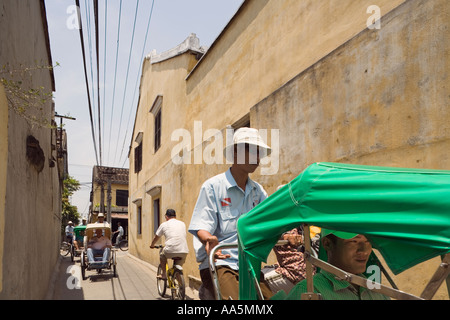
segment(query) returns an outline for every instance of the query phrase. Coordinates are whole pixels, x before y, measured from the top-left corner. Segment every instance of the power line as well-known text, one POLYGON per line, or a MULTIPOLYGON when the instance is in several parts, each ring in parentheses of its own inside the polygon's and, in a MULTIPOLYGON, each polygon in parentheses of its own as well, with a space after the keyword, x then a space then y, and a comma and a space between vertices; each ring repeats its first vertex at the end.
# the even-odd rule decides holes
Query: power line
MULTIPOLYGON (((99 17, 100 9, 98 0, 93 0, 93 18, 90 9, 89 0, 85 0, 87 29, 83 30, 80 11, 78 12, 80 24, 80 36, 82 47, 83 60, 91 126, 92 136, 97 165, 103 165, 104 161, 105 141, 106 121, 106 82, 107 44, 108 14, 107 1, 105 1, 104 10, 105 21, 104 40, 104 57, 100 57, 100 50, 99 17), (93 43, 93 33, 94 28, 91 29, 91 18, 93 22, 95 17, 95 39, 97 83, 96 89, 94 89, 94 59, 93 52, 94 48, 93 43), (88 77, 87 54, 84 37, 86 33, 89 46, 91 75, 91 82, 88 77), (104 58, 103 82, 103 101, 101 101, 100 86, 100 64, 101 58, 104 58), (92 102, 97 100, 98 124, 98 133, 96 131, 96 116, 92 102), (96 138, 97 133, 98 135, 98 141, 96 138)), ((136 107, 134 102, 139 85, 140 71, 138 72, 127 123, 123 139, 122 147, 120 150, 121 130, 125 105, 125 100, 127 96, 128 84, 131 65, 131 59, 134 48, 135 36, 139 11, 144 11, 140 6, 139 0, 137 0, 134 18, 132 37, 129 54, 127 70, 119 125, 115 147, 115 152, 114 161, 108 161, 115 163, 118 155, 119 157, 118 161, 121 162, 127 137, 129 133, 129 128, 132 112, 136 107)), ((120 0, 117 31, 117 37, 114 78, 108 142, 108 158, 114 146, 112 131, 114 115, 116 90, 117 82, 120 45, 120 35, 122 27, 122 0, 120 0)), ((153 0, 151 6, 141 57, 141 62, 144 56, 155 1, 153 0)), ((76 0, 77 7, 80 8, 80 1, 76 0)))
MULTIPOLYGON (((85 75, 85 79, 88 101, 88 103, 90 118, 92 135, 97 165, 99 164, 98 157, 94 128, 94 123, 93 119, 92 108, 89 89, 88 78, 87 73, 86 60, 84 42, 83 31, 80 11, 78 10, 77 10, 79 21, 80 26, 79 24, 80 29, 79 29, 81 45, 82 49, 83 62, 85 75)), ((80 4, 79 0, 75 0, 77 8, 80 8, 80 4)))
POLYGON ((107 52, 106 47, 107 39, 107 1, 105 1, 105 26, 104 45, 104 70, 103 82, 104 80, 103 87, 103 128, 102 126, 103 131, 103 135, 104 137, 105 123, 105 112, 106 108, 105 106, 106 96, 105 92, 106 86, 106 72, 107 52))
MULTIPOLYGON (((142 50, 141 57, 140 61, 142 62, 144 56, 146 44, 148 37, 149 30, 155 1, 153 0, 148 20, 146 32, 144 40, 144 44, 142 50)), ((133 109, 133 106, 130 110, 130 111, 127 123, 127 127, 126 132, 124 136, 121 152, 119 159, 119 164, 123 153, 126 140, 128 134, 129 124, 131 117, 133 109)), ((141 74, 142 73, 138 72, 132 101, 132 107, 134 104, 134 102, 138 85, 138 84, 141 74)), ((125 158, 121 168, 123 168, 125 164, 127 158, 125 158)), ((137 105, 136 108, 137 110, 137 105)))
MULTIPOLYGON (((92 96, 92 100, 94 103, 95 99, 94 79, 93 70, 92 47, 92 42, 91 37, 92 33, 91 28, 91 16, 90 11, 91 13, 90 6, 90 0, 85 0, 85 9, 87 32, 87 38, 89 49, 89 56, 90 68, 91 78, 92 96)), ((95 124, 95 108, 93 108, 93 120, 95 124)), ((94 132, 96 131, 96 127, 94 125, 94 132)))
POLYGON ((122 0, 120 0, 119 17, 118 26, 117 43, 116 52, 115 73, 114 77, 113 96, 111 112, 111 117, 110 126, 109 139, 108 154, 108 158, 109 160, 109 156, 111 144, 111 135, 113 116, 114 109, 115 91, 117 75, 117 71, 118 53, 119 49, 120 31, 121 20, 122 4, 122 0))
POLYGON ((139 4, 139 0, 137 0, 136 4, 136 8, 135 12, 133 29, 132 34, 132 38, 130 48, 127 71, 126 76, 125 85, 122 104, 121 113, 119 124, 118 136, 115 150, 116 150, 113 163, 115 163, 116 159, 118 146, 118 142, 120 139, 120 135, 121 127, 123 112, 125 101, 127 87, 129 71, 134 40, 135 30, 138 11, 139 4))
POLYGON ((97 68, 97 87, 98 109, 98 124, 99 132, 98 130, 99 140, 99 151, 100 165, 102 165, 102 154, 101 133, 101 118, 100 113, 101 115, 100 94, 100 72, 99 68, 100 64, 99 57, 99 33, 98 12, 98 0, 94 0, 94 7, 95 29, 96 46, 97 68))

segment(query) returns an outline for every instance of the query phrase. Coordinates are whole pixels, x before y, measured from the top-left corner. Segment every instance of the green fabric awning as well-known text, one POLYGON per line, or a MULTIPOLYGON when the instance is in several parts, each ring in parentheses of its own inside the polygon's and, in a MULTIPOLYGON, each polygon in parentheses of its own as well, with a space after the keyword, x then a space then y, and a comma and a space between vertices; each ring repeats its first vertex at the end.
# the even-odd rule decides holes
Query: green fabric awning
POLYGON ((265 262, 270 252, 283 232, 293 229, 303 223, 329 229, 364 234, 380 252, 391 270, 396 274, 430 258, 450 252, 450 171, 394 168, 331 163, 315 163, 288 184, 276 192, 251 211, 240 218, 237 225, 240 248, 240 299, 252 299, 256 297, 248 270, 259 275, 261 262, 265 262))
POLYGON ((82 233, 81 232, 86 230, 86 225, 82 225, 74 227, 74 232, 76 236, 78 236, 82 233))

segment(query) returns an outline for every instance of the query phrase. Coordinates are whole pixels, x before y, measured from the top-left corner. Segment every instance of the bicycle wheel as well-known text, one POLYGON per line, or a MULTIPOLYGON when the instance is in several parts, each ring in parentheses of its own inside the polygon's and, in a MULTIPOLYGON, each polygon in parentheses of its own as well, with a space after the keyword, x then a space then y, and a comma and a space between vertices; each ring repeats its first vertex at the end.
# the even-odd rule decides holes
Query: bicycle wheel
POLYGON ((60 253, 62 256, 66 256, 70 253, 71 249, 71 248, 70 244, 64 241, 61 244, 60 249, 60 253))
POLYGON ((72 243, 72 245, 70 245, 70 251, 71 259, 72 263, 74 261, 75 251, 75 247, 72 243))
POLYGON ((129 250, 128 249, 128 241, 126 240, 122 240, 119 244, 119 246, 120 250, 125 251, 129 250))
POLYGON ((183 272, 181 270, 175 269, 173 276, 172 301, 173 300, 184 300, 185 298, 185 284, 183 272))
POLYGON ((167 280, 165 279, 161 279, 162 271, 162 270, 161 266, 158 266, 157 275, 157 284, 158 292, 161 297, 164 297, 165 295, 166 290, 167 286, 167 280))

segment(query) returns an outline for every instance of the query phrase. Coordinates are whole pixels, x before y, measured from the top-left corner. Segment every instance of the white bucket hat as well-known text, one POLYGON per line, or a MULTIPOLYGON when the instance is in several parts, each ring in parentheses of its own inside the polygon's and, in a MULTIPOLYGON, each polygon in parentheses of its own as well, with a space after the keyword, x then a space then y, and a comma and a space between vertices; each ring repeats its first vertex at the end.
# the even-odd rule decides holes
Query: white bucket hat
POLYGON ((235 131, 233 137, 233 142, 224 148, 224 155, 228 161, 234 162, 234 146, 240 144, 247 144, 252 145, 257 147, 261 158, 271 154, 271 149, 264 141, 260 135, 258 130, 253 128, 243 127, 235 131))

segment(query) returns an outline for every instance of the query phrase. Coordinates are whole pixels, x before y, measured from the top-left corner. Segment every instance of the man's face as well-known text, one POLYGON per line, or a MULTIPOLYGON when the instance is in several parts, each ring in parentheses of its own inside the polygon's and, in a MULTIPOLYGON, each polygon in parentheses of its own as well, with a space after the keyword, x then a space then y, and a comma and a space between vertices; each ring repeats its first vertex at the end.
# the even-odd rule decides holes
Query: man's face
POLYGON ((327 251, 328 258, 328 262, 345 271, 355 274, 360 274, 366 271, 366 265, 372 249, 372 245, 364 235, 359 235, 351 239, 343 239, 336 237, 336 243, 333 243, 327 236, 323 240, 324 247, 327 251))
POLYGON ((235 149, 235 163, 239 165, 241 169, 248 173, 252 173, 258 168, 260 161, 259 149, 255 146, 246 144, 244 145, 238 145, 235 149))

